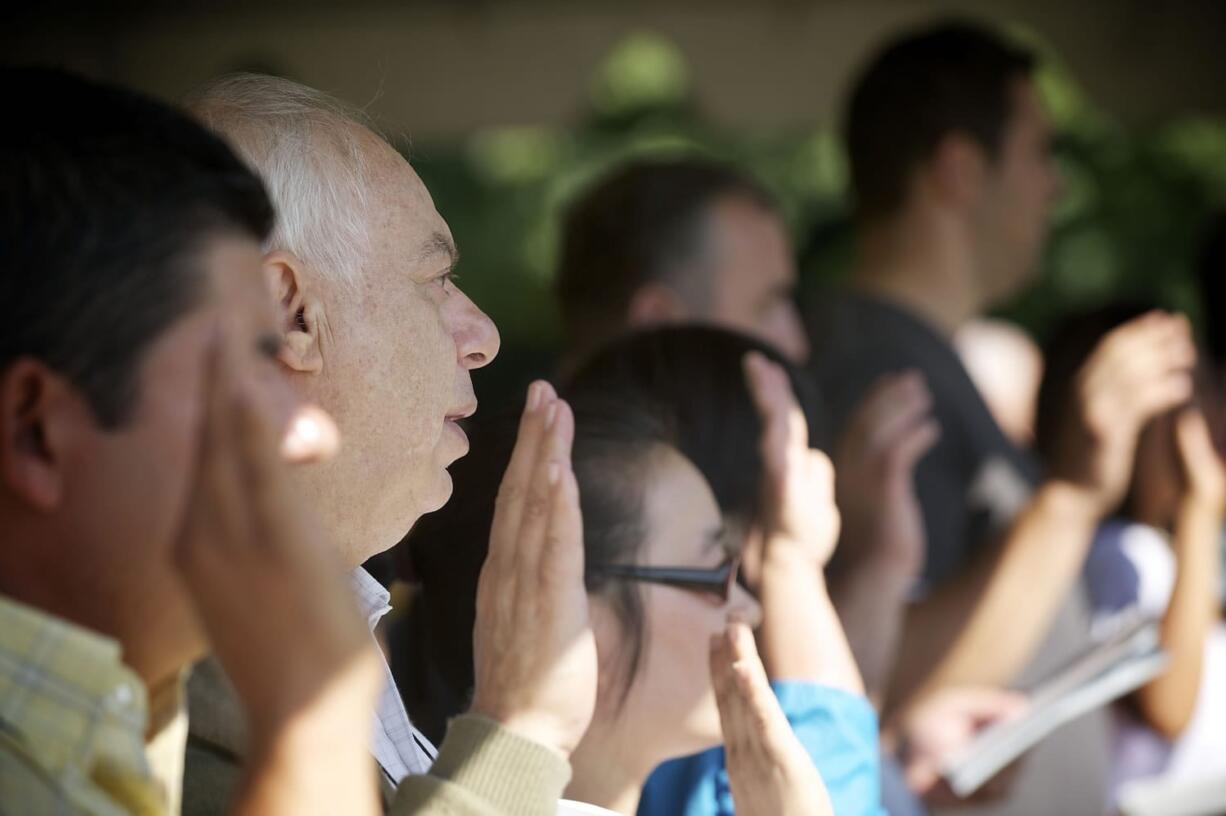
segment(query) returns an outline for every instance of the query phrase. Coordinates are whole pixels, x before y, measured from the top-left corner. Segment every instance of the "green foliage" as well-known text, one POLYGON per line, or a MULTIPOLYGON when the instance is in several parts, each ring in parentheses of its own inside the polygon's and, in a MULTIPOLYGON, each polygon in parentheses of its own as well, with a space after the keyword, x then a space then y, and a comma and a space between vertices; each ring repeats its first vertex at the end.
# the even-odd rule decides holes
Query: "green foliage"
MULTIPOLYGON (((845 209, 846 165, 836 134, 828 129, 772 134, 726 132, 703 118, 692 102, 688 69, 677 47, 661 36, 641 32, 628 37, 609 54, 590 82, 590 106, 573 129, 508 128, 479 132, 463 143, 417 146, 413 161, 452 227, 462 250, 462 286, 491 314, 503 332, 505 346, 544 349, 556 342, 557 322, 550 290, 559 216, 575 192, 627 156, 658 152, 697 151, 735 163, 753 173, 777 194, 796 237, 806 288, 833 280, 845 271, 851 254, 845 209)), ((1036 285, 1004 312, 1041 335, 1061 313, 1123 295, 1151 298, 1196 313, 1191 274, 1204 223, 1212 209, 1226 204, 1226 122, 1198 120, 1175 121, 1146 131, 1128 130, 1092 106, 1054 54, 1047 54, 1037 83, 1060 133, 1058 153, 1066 188, 1036 285)))

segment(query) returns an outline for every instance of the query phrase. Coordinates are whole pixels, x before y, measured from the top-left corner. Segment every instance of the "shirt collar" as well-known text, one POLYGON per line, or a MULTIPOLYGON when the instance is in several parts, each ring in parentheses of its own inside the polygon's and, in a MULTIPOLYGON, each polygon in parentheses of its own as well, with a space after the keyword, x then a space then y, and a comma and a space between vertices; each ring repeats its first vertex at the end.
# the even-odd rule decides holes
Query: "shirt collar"
POLYGON ((359 606, 372 632, 384 615, 391 611, 390 598, 390 593, 362 567, 358 567, 352 571, 350 577, 359 606))

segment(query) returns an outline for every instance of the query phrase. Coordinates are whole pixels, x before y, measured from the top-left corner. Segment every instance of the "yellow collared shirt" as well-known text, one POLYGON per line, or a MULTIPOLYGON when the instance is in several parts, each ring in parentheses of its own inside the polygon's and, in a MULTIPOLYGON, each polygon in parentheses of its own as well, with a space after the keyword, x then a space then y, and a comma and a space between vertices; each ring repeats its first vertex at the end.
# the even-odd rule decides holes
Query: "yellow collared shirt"
POLYGON ((149 719, 148 695, 141 680, 121 662, 118 642, 0 595, 0 812, 27 814, 178 814, 187 724, 180 681, 155 694, 155 733, 146 741, 149 719))

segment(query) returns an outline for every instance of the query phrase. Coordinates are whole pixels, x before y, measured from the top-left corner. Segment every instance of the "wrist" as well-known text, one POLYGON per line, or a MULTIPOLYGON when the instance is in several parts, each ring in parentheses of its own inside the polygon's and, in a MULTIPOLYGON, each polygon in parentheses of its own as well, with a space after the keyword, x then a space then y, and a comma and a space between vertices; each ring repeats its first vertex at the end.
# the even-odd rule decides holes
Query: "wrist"
POLYGON ((821 574, 826 560, 815 554, 812 547, 790 536, 782 534, 772 534, 764 541, 762 564, 763 569, 771 568, 800 570, 821 574))
MULTIPOLYGON (((575 730, 563 727, 556 717, 535 713, 512 714, 508 713, 499 713, 475 699, 469 713, 492 721, 509 733, 550 750, 567 760, 575 749, 580 737, 575 737, 575 730)), ((581 730, 576 733, 582 734, 581 730)))
POLYGON ((1112 509, 1106 506, 1106 502, 1099 491, 1065 479, 1053 478, 1043 483, 1036 494, 1034 500, 1043 506, 1045 510, 1066 520, 1067 522, 1094 525, 1112 509))
POLYGON ((1203 518, 1222 519, 1226 514, 1226 502, 1220 498, 1194 492, 1189 492, 1180 498, 1178 512, 1181 516, 1193 516, 1197 518, 1203 518))
POLYGON ((824 566, 820 559, 815 558, 796 545, 778 545, 773 541, 768 542, 761 565, 761 581, 764 586, 784 582, 804 582, 806 586, 825 585, 824 566))

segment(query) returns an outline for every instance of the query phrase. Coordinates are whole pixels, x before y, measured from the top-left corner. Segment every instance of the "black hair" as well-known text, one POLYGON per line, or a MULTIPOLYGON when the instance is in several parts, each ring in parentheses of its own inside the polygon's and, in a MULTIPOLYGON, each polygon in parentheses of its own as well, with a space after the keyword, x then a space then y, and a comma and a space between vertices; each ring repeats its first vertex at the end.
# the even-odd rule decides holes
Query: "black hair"
POLYGON ((856 211, 860 217, 871 219, 891 216, 903 205, 912 171, 929 157, 945 135, 956 131, 976 141, 993 159, 999 155, 1006 127, 1013 111, 1013 82, 1031 76, 1036 62, 1034 54, 1011 43, 981 25, 965 21, 946 21, 905 35, 889 43, 872 58, 855 83, 847 106, 844 126, 856 211))
POLYGON ((1203 308, 1205 331, 1209 355, 1216 368, 1226 365, 1226 211, 1220 211, 1211 220, 1200 255, 1197 273, 1197 277, 1203 308))
MULTIPOLYGON (((392 669, 416 725, 435 742, 443 737, 448 719, 466 709, 474 680, 472 645, 477 583, 485 559, 499 485, 513 449, 522 402, 518 402, 505 410, 472 420, 467 426, 472 452, 450 467, 454 495, 445 507, 420 519, 404 542, 416 592, 405 622, 392 630, 392 669)), ((643 500, 654 452, 675 445, 672 430, 649 407, 589 395, 571 401, 577 423, 572 458, 579 487, 583 520, 585 564, 637 564, 647 532, 643 518, 643 500)), ((632 646, 624 662, 626 694, 639 665, 645 643, 641 597, 632 583, 613 580, 596 570, 584 576, 588 593, 599 593, 610 603, 632 646)))
POLYGON ((648 404, 676 430, 677 449, 697 466, 710 485, 725 518, 734 525, 748 527, 759 519, 761 493, 760 420, 745 379, 742 359, 753 351, 784 367, 808 421, 813 445, 824 446, 827 426, 813 383, 770 345, 740 333, 703 325, 678 325, 632 333, 598 351, 567 382, 566 393, 578 395, 606 395, 611 398, 648 404))
POLYGON ((0 333, 0 371, 25 356, 36 358, 60 373, 84 393, 102 427, 118 427, 128 418, 138 395, 137 371, 144 352, 164 330, 198 303, 207 284, 198 260, 210 240, 223 233, 262 241, 271 229, 274 211, 261 183, 220 139, 180 111, 145 96, 50 69, 0 67, 0 81, 11 117, 0 133, 0 298, 11 315, 0 333))
POLYGON ((638 159, 617 167, 586 190, 569 207, 564 216, 555 284, 567 342, 572 348, 588 349, 621 332, 633 293, 649 282, 668 283, 703 299, 709 292, 697 276, 686 275, 686 267, 700 261, 707 245, 708 218, 712 204, 723 198, 738 198, 769 212, 778 212, 774 198, 754 180, 727 165, 700 157, 638 159))

